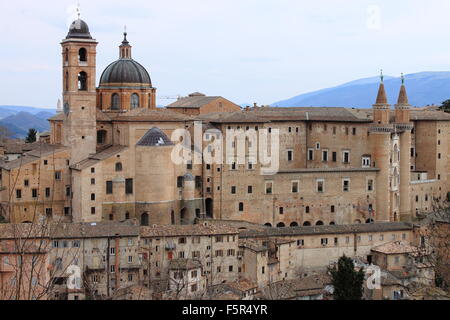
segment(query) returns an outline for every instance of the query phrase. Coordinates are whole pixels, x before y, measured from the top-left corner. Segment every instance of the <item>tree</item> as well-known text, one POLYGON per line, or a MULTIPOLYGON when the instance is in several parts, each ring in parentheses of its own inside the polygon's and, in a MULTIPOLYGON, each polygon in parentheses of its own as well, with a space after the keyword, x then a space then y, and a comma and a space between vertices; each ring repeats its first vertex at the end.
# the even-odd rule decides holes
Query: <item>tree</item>
POLYGON ((442 103, 439 109, 442 111, 449 113, 450 113, 450 99, 447 100, 443 102, 442 103))
POLYGON ((334 288, 334 300, 361 300, 363 295, 363 288, 364 276, 365 278, 363 267, 358 271, 355 270, 353 260, 345 255, 339 259, 337 267, 336 266, 329 270, 332 276, 332 284, 334 288))
POLYGON ((32 143, 37 141, 37 133, 36 129, 32 128, 30 129, 29 129, 26 139, 25 138, 26 143, 32 143))

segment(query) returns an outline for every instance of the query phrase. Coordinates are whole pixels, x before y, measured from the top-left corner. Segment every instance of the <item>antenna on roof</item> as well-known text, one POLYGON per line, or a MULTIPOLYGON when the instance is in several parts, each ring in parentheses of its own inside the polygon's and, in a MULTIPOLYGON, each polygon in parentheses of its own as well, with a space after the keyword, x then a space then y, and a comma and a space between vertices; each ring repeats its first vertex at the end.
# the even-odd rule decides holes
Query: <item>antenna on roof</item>
POLYGON ((380 75, 381 83, 385 82, 384 81, 383 69, 380 70, 380 75))
POLYGON ((78 1, 77 7, 77 11, 78 19, 80 19, 81 13, 80 7, 80 3, 78 1))

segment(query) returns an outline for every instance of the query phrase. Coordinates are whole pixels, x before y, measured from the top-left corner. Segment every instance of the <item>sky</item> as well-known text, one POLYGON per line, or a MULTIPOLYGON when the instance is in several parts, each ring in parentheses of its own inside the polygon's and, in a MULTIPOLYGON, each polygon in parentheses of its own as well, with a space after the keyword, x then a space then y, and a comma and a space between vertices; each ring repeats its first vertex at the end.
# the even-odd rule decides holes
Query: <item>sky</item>
MULTIPOLYGON (((210 95, 219 95, 239 104, 268 104, 300 94, 341 84, 353 80, 377 75, 382 67, 387 75, 395 76, 424 71, 450 71, 450 18, 450 0, 316 0, 312 1, 294 0, 107 0, 80 0, 81 18, 88 23, 92 35, 99 43, 97 53, 97 83, 105 67, 118 58, 118 46, 122 40, 123 28, 127 25, 128 39, 133 47, 133 58, 146 67, 152 79, 153 86, 157 88, 158 104, 166 105, 174 101, 162 97, 184 96, 197 91, 210 95)), ((16 105, 55 108, 62 91, 61 52, 60 42, 67 34, 70 24, 76 17, 77 1, 65 0, 21 0, 9 1, 1 0, 0 5, 0 24, 2 47, 0 54, 0 105, 16 105)))

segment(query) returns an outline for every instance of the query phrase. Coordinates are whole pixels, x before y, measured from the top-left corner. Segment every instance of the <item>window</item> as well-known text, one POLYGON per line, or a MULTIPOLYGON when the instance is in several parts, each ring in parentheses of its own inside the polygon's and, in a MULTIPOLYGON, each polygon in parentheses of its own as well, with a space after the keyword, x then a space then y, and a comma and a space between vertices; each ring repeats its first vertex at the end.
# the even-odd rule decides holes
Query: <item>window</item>
POLYGON ((337 162, 337 152, 333 152, 332 155, 332 160, 333 162, 337 162))
POLYGON ((195 179, 195 187, 199 189, 200 188, 202 187, 202 177, 200 176, 196 176, 195 179))
POLYGON ((106 181, 106 194, 113 194, 113 182, 111 181, 106 181))
POLYGON ((320 150, 320 143, 316 143, 316 150, 320 150))
POLYGON ((44 160, 44 165, 48 165, 48 160, 44 160))
POLYGON ((120 110, 120 98, 118 94, 116 93, 114 93, 111 98, 111 110, 120 110))
POLYGON ((352 134, 355 135, 356 135, 356 128, 352 128, 352 134))
POLYGON ((365 156, 363 157, 362 158, 362 167, 365 168, 370 168, 371 164, 371 157, 365 156))
POLYGON ((139 108, 139 95, 135 93, 133 95, 132 93, 131 99, 131 103, 130 105, 131 109, 139 108))
POLYGON ((51 195, 51 189, 50 188, 46 188, 45 191, 45 195, 48 199, 51 195))
POLYGON ((96 214, 96 208, 95 207, 91 207, 91 214, 94 215, 96 214))
POLYGON ((350 180, 348 179, 344 179, 343 182, 343 190, 344 192, 348 192, 350 189, 350 180))
POLYGON ((78 90, 81 91, 86 91, 87 89, 87 79, 88 81, 87 73, 83 71, 79 73, 78 78, 78 90))
POLYGON ((110 255, 115 255, 116 253, 115 247, 111 247, 110 250, 110 255))
POLYGON ((318 180, 316 182, 317 190, 316 188, 317 192, 322 193, 324 192, 324 180, 322 179, 318 180))
POLYGON ((184 183, 184 177, 180 176, 178 177, 177 178, 177 188, 182 188, 184 183))
POLYGON ((95 173, 95 168, 91 168, 91 173, 95 173))
POLYGON ((328 162, 328 150, 323 150, 322 153, 322 161, 324 162, 328 162))
POLYGON ((215 238, 215 242, 218 243, 223 242, 223 237, 222 236, 218 236, 215 238))
POLYGON ((327 245, 328 243, 328 238, 322 238, 321 241, 322 246, 323 245, 327 245))
POLYGON ((343 163, 350 163, 350 151, 343 151, 343 163))
POLYGON ((111 265, 110 268, 110 273, 115 273, 115 265, 111 265))
POLYGON ((70 214, 70 207, 64 207, 64 214, 65 216, 69 216, 70 214))
POLYGON ((119 162, 115 164, 115 171, 117 172, 121 172, 123 168, 122 165, 122 164, 123 163, 119 162))
POLYGON ((303 239, 299 240, 297 240, 297 246, 304 246, 305 243, 303 239))
POLYGON ((47 208, 45 209, 47 218, 51 218, 53 215, 52 208, 47 208))
POLYGON ((223 250, 216 250, 215 255, 217 257, 223 257, 223 250))
POLYGON ((126 179, 125 187, 126 189, 126 194, 128 195, 133 194, 133 179, 129 178, 131 179, 126 179))
POLYGON ((232 186, 231 189, 231 194, 236 194, 236 186, 232 186))
POLYGON ((291 188, 292 193, 298 193, 299 191, 299 182, 297 181, 293 181, 292 184, 292 190, 291 188))
POLYGON ((240 202, 239 205, 239 211, 242 212, 244 211, 244 203, 240 202))
POLYGON ((22 197, 22 193, 21 189, 16 189, 16 197, 17 199, 21 199, 22 197))
POLYGON ((93 192, 91 195, 91 201, 95 201, 96 197, 96 196, 93 192))
POLYGON ((309 150, 308 148, 308 159, 309 161, 313 161, 314 159, 314 149, 310 148, 309 150))
POLYGON ((68 186, 66 188, 66 197, 70 197, 71 195, 71 188, 72 187, 68 186))
POLYGON ((253 187, 252 186, 248 186, 248 194, 252 194, 253 192, 253 187))
POLYGON ((38 190, 36 189, 32 189, 32 196, 33 198, 37 198, 38 196, 38 190))
POLYGON ((184 237, 178 239, 178 244, 186 244, 187 243, 187 239, 184 237))
POLYGON ((96 178, 92 178, 91 181, 91 185, 95 185, 96 184, 95 179, 96 178))
POLYGON ((333 204, 331 207, 331 213, 335 213, 335 207, 333 204))
POLYGON ((229 266, 229 272, 233 272, 233 266, 229 266))
POLYGON ((266 182, 265 185, 265 193, 268 194, 272 194, 273 190, 273 182, 266 182))
POLYGON ((29 186, 29 180, 24 180, 24 186, 27 187, 29 186))
POLYGON ((107 133, 105 130, 101 130, 97 132, 97 144, 102 144, 106 143, 106 139, 107 133))
POLYGON ((87 60, 87 50, 84 48, 80 48, 79 51, 79 56, 78 54, 79 62, 86 62, 87 60))
POLYGON ((373 187, 374 181, 375 180, 369 179, 367 183, 367 190, 370 191, 368 192, 373 191, 373 187))
POLYGON ((293 161, 293 150, 288 150, 287 153, 287 158, 289 159, 286 159, 290 162, 293 161))
POLYGON ((56 171, 55 174, 55 180, 60 181, 61 179, 61 171, 56 171))
POLYGON ((305 208, 305 213, 310 213, 310 208, 311 207, 307 206, 305 208))
POLYGON ((280 207, 279 210, 279 214, 282 215, 284 214, 284 207, 280 207))

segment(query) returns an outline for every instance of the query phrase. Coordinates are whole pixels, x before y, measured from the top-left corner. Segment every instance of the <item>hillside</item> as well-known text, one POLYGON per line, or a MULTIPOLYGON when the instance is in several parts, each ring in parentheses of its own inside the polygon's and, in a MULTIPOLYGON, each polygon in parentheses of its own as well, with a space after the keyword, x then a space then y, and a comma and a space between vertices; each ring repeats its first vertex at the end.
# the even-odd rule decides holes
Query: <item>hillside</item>
POLYGON ((6 127, 13 134, 12 138, 24 138, 27 134, 29 128, 35 128, 39 132, 49 131, 49 124, 47 120, 38 117, 30 113, 23 111, 0 120, 0 126, 6 127))
MULTIPOLYGON (((380 80, 378 76, 354 81, 335 87, 299 95, 289 99, 273 103, 272 106, 287 107, 316 106, 341 107, 370 108, 375 100, 380 80)), ((450 72, 423 72, 406 75, 405 78, 410 104, 419 107, 434 104, 438 105, 445 100, 450 99, 450 72)), ((396 103, 401 82, 400 78, 386 76, 384 81, 389 101, 393 106, 396 103)))

